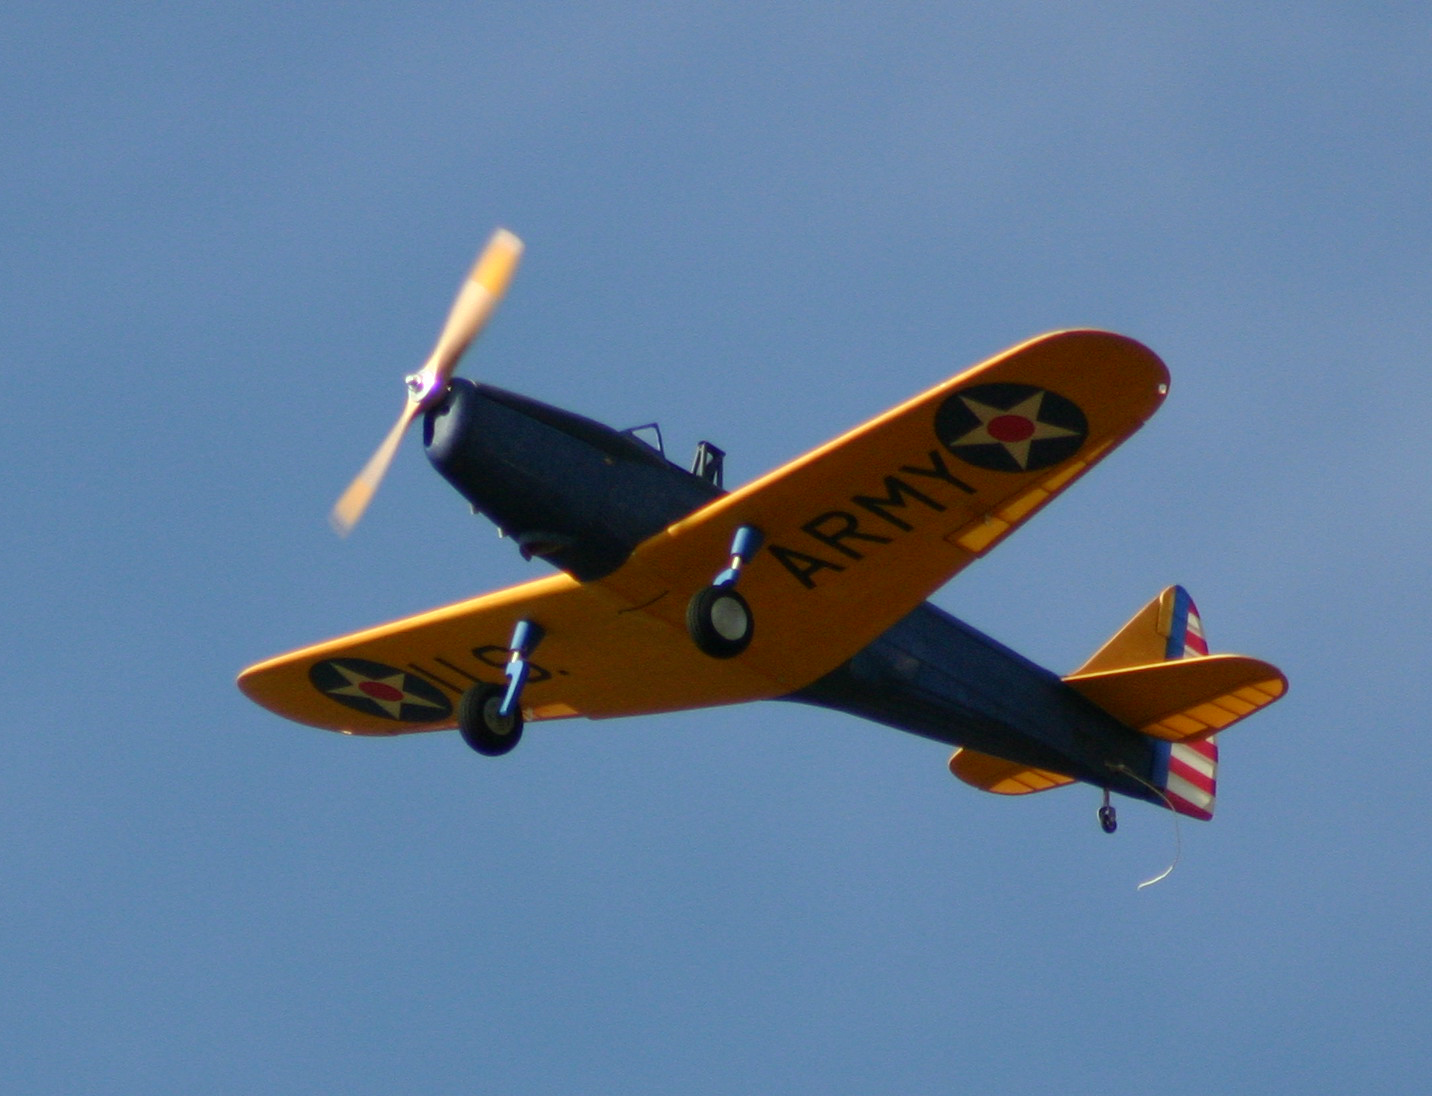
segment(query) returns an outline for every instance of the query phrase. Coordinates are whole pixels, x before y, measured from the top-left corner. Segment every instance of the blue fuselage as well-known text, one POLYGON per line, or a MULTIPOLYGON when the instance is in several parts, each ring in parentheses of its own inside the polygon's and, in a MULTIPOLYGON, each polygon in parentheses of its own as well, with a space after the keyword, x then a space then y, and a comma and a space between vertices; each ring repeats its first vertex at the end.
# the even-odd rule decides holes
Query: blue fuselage
POLYGON ((1161 802, 1141 781, 1155 784, 1163 760, 1155 741, 1124 726, 1048 671, 927 601, 844 664, 786 699, 831 708, 934 740, 1061 773, 1138 798, 1161 802))

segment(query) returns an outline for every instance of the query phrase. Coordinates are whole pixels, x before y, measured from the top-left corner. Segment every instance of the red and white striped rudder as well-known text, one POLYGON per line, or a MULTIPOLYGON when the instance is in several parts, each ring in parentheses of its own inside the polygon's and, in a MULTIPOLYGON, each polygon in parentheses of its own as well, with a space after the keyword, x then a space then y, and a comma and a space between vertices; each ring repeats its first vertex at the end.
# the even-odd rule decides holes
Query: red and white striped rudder
MULTIPOLYGON (((1204 820, 1212 819, 1215 804, 1218 755, 1217 735, 1196 741, 1168 743, 1158 783, 1173 809, 1180 814, 1204 820)), ((1209 652, 1200 615, 1190 596, 1180 585, 1172 588, 1172 611, 1170 615, 1165 658, 1171 660, 1206 656, 1209 652)))

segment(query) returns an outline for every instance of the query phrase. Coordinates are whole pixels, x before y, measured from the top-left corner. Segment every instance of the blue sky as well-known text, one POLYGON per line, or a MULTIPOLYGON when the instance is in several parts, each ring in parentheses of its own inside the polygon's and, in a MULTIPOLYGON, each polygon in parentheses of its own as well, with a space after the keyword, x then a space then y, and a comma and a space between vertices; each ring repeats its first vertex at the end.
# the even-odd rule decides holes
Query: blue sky
POLYGON ((0 1087, 16 1092, 949 1092, 1406 1092, 1424 1070, 1431 1012, 1427 844, 1429 342, 1432 17, 1423 5, 871 4, 36 4, 20 0, 0 41, 0 289, 3 629, 0 810, 0 1087), (1146 341, 1171 367, 1171 398, 1143 433, 935 601, 1055 670, 1072 669, 1162 586, 1182 581, 1200 604, 1213 647, 1271 658, 1293 681, 1288 699, 1224 737, 1218 819, 1181 826, 1182 860, 1168 881, 1136 893, 1175 853, 1169 815, 1128 803, 1116 838, 1099 833, 1087 787, 1008 802, 952 781, 940 746, 833 714, 778 704, 533 730, 510 758, 478 759, 449 734, 363 742, 289 725, 250 705, 231 684, 241 666, 282 650, 542 573, 493 537, 409 444, 360 530, 339 542, 323 516, 399 410, 401 376, 422 361, 468 261, 497 222, 521 233, 529 249, 513 291, 463 371, 622 426, 658 419, 679 458, 704 436, 727 448, 730 479, 747 480, 1001 348, 1061 326, 1104 326, 1146 341))

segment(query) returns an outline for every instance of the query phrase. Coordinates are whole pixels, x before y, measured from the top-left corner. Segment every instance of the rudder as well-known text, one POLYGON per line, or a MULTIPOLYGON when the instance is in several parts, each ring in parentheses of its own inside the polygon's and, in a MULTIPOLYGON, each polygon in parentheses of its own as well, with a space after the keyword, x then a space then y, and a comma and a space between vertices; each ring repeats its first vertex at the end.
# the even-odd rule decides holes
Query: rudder
MULTIPOLYGON (((1203 820, 1212 820, 1216 798, 1218 754, 1217 735, 1199 741, 1172 743, 1159 748, 1164 772, 1155 774, 1156 780, 1176 812, 1203 820)), ((1200 615, 1185 588, 1175 585, 1160 595, 1160 603, 1171 593, 1165 651, 1165 660, 1207 656, 1209 652, 1200 615)))

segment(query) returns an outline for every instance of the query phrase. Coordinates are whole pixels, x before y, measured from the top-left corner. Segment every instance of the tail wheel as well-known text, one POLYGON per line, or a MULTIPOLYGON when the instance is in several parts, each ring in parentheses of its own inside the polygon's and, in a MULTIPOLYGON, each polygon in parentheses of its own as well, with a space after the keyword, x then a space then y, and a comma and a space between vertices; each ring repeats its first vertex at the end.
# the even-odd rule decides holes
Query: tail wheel
POLYGON ((500 756, 514 749, 522 737, 523 719, 520 709, 507 717, 500 716, 499 710, 506 691, 500 685, 475 685, 464 692, 457 707, 458 730, 465 743, 476 752, 485 756, 500 756))
POLYGON ((724 659, 739 656, 748 646, 754 633, 754 619, 748 604, 733 587, 713 585, 698 591, 689 602, 687 613, 687 625, 692 638, 698 648, 710 657, 724 659))

